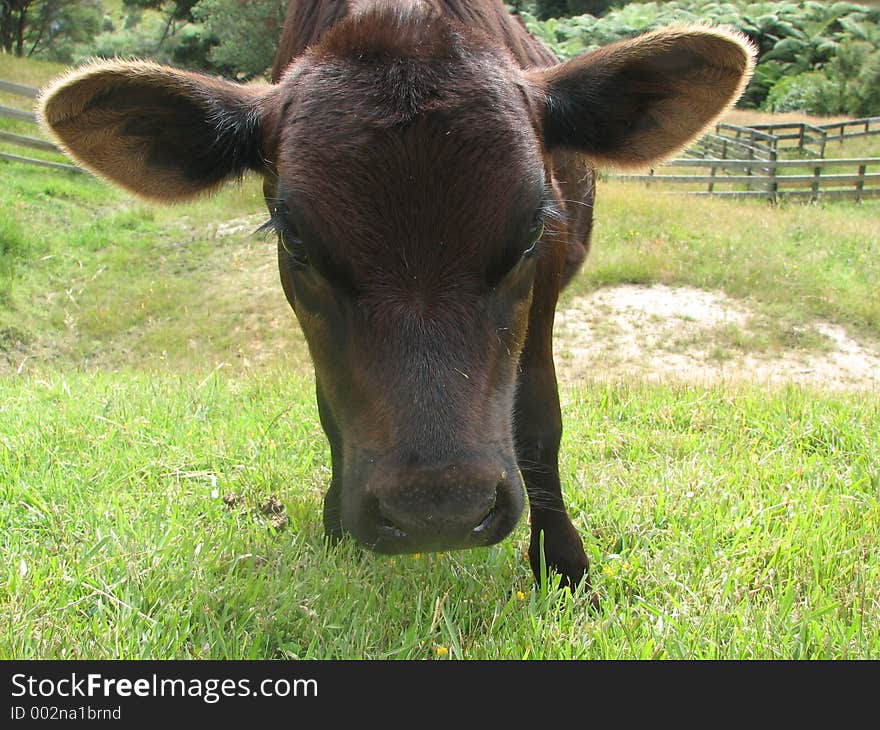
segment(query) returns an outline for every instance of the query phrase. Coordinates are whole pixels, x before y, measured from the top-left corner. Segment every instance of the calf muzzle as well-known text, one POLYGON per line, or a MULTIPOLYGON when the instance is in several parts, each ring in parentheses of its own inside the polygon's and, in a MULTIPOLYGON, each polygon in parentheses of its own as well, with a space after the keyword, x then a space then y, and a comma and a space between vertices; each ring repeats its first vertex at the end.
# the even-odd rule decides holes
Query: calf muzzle
POLYGON ((523 507, 523 486, 516 466, 452 463, 437 467, 380 471, 369 480, 358 539, 377 552, 390 553, 449 550, 493 544, 507 536, 519 520, 523 507))

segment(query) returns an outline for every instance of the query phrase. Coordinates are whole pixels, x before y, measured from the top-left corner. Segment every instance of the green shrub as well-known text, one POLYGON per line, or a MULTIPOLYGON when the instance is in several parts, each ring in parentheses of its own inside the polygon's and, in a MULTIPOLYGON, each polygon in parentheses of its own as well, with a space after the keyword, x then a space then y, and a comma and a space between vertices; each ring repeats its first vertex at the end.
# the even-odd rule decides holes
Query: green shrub
POLYGON ((521 10, 520 14, 529 30, 539 37, 562 59, 667 25, 699 22, 736 29, 750 38, 759 50, 759 60, 752 82, 738 105, 748 108, 770 108, 820 113, 878 114, 875 52, 880 52, 880 8, 845 2, 716 2, 712 0, 630 3, 612 9, 600 19, 591 15, 542 19, 521 10), (807 77, 796 83, 790 79, 803 75, 807 77), (778 86, 772 100, 768 95, 778 86))
POLYGON ((772 112, 781 112, 800 111, 819 116, 839 114, 845 111, 845 103, 840 85, 829 79, 824 72, 817 71, 793 76, 786 76, 778 80, 771 89, 763 106, 764 110, 772 112))
POLYGON ((858 76, 850 97, 850 113, 859 116, 871 116, 880 115, 880 50, 872 54, 866 59, 863 67, 858 76))

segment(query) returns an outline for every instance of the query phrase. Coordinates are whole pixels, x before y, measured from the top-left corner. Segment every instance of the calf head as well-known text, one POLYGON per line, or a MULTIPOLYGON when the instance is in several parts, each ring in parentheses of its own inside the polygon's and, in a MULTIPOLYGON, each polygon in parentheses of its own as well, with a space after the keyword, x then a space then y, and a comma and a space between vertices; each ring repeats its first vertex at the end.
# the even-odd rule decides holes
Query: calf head
POLYGON ((192 197, 251 170, 263 175, 270 228, 277 232, 281 284, 305 335, 315 366, 320 417, 332 447, 333 480, 325 505, 325 525, 331 535, 346 531, 367 547, 386 552, 457 548, 494 543, 508 534, 521 516, 524 492, 512 435, 520 353, 535 322, 550 327, 566 242, 563 209, 551 166, 555 150, 577 151, 600 163, 643 167, 673 153, 701 133, 741 92, 752 66, 751 48, 737 35, 702 27, 664 29, 545 69, 521 70, 503 47, 477 31, 425 11, 391 12, 378 10, 342 20, 293 62, 277 85, 246 86, 144 62, 101 62, 75 71, 44 93, 39 112, 44 125, 68 152, 93 172, 145 198, 168 202, 192 197))

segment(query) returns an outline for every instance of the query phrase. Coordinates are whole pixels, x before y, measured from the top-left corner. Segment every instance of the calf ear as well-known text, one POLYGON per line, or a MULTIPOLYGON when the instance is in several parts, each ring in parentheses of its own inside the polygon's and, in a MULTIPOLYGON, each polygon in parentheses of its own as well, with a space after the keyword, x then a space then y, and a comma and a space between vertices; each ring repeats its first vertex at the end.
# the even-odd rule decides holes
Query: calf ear
POLYGON ((94 173, 141 196, 162 201, 182 200, 214 187, 226 179, 263 166, 260 135, 260 106, 268 87, 250 87, 146 62, 100 62, 77 70, 54 83, 41 94, 38 113, 42 125, 68 154, 94 173))
POLYGON ((630 40, 617 43, 548 68, 529 72, 530 79, 543 91, 543 133, 547 149, 568 148, 581 151, 597 161, 620 167, 647 166, 673 154, 695 139, 721 114, 738 99, 749 79, 754 65, 755 50, 744 36, 712 28, 694 26, 662 29, 630 40))

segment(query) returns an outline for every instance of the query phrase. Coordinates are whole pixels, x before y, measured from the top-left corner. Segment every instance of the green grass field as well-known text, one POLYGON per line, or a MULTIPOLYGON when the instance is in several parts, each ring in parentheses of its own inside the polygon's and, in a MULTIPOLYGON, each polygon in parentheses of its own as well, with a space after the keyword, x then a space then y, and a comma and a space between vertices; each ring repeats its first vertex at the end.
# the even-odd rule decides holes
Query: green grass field
POLYGON ((129 373, 56 375, 48 379, 7 380, 0 395, 0 474, 4 556, 0 657, 420 658, 867 658, 880 656, 880 462, 880 411, 876 401, 787 390, 774 392, 619 384, 573 388, 563 394, 567 425, 562 470, 574 520, 585 535, 602 609, 594 614, 585 598, 535 586, 523 554, 528 540, 524 524, 500 546, 461 553, 388 557, 363 553, 348 543, 329 551, 322 545, 319 498, 329 476, 328 455, 317 423, 309 378, 280 372, 238 377, 129 373), (290 523, 275 530, 280 507, 266 507, 274 495, 290 523))
MULTIPOLYGON (((524 555, 528 538, 525 520, 500 546, 466 552, 388 558, 363 552, 347 542, 328 550, 321 537, 321 498, 329 480, 329 454, 318 422, 305 347, 276 278, 273 243, 250 234, 262 221, 263 199, 254 180, 197 203, 162 209, 134 201, 91 178, 0 162, 0 586, 0 658, 880 658, 880 402, 875 391, 831 393, 815 389, 603 381, 600 375, 562 389, 565 435, 561 470, 570 511, 585 540, 601 610, 592 612, 586 599, 534 583, 524 555)), ((842 325, 856 337, 880 339, 878 202, 785 205, 671 197, 611 182, 599 188, 594 249, 583 274, 563 299, 620 282, 681 284, 727 292, 768 319, 769 339, 808 348, 816 343, 789 339, 817 316, 842 325)))

